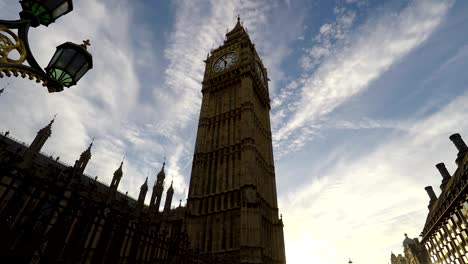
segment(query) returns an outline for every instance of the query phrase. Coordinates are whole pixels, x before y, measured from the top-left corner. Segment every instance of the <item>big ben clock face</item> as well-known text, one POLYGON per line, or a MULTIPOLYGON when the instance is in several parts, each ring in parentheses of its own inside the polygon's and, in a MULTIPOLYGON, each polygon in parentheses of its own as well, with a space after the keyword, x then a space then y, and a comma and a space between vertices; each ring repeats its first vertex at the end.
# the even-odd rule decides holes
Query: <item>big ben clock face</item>
POLYGON ((238 54, 235 52, 230 52, 226 54, 225 54, 216 60, 214 64, 213 65, 213 72, 217 73, 225 70, 232 67, 234 65, 235 65, 238 59, 238 54))

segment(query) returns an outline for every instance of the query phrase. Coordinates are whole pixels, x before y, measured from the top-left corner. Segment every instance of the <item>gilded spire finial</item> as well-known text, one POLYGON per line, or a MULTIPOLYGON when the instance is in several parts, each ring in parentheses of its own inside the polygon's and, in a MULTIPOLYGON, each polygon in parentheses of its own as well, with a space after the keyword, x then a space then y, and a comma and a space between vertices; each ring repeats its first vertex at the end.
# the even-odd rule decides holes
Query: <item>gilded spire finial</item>
POLYGON ((84 39, 82 44, 79 45, 85 49, 87 49, 87 45, 88 46, 92 45, 90 44, 90 40, 88 39, 85 40, 84 39))

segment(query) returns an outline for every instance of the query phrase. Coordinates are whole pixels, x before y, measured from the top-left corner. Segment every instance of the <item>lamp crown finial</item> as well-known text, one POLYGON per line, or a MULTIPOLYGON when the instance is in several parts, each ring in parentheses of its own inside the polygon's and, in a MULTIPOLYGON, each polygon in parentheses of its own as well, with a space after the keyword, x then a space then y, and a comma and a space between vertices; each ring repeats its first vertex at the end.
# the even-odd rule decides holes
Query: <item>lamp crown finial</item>
POLYGON ((92 45, 90 44, 90 40, 88 39, 84 40, 83 41, 83 42, 80 46, 84 48, 85 49, 87 49, 87 45, 88 46, 92 45))

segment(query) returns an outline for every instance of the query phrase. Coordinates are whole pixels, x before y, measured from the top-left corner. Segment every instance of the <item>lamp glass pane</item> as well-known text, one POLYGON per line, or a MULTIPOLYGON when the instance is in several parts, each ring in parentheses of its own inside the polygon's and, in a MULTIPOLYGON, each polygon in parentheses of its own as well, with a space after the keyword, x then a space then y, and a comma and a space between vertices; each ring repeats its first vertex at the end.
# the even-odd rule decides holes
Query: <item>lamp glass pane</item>
POLYGON ((57 62, 58 57, 60 57, 63 52, 63 49, 57 51, 56 52, 49 63, 48 67, 50 67, 55 64, 56 60, 57 62))
POLYGON ((72 77, 66 72, 61 69, 54 68, 54 69, 49 70, 49 76, 54 79, 56 80, 64 86, 68 87, 72 85, 73 81, 72 77))
POLYGON ((26 6, 24 10, 29 12, 36 17, 37 17, 42 24, 49 24, 51 19, 48 7, 43 3, 39 3, 37 2, 31 3, 29 2, 24 5, 26 6))
POLYGON ((78 53, 73 59, 67 67, 67 71, 72 75, 76 75, 77 71, 79 71, 82 66, 86 63, 86 61, 82 54, 78 53))
POLYGON ((66 69, 67 66, 71 61, 75 55, 76 54, 76 50, 70 49, 64 49, 61 55, 53 65, 57 68, 66 69))
POLYGON ((62 15, 63 15, 69 11, 69 3, 66 1, 62 3, 52 11, 52 16, 55 20, 56 19, 62 15))
POLYGON ((75 76, 75 80, 76 82, 81 79, 82 76, 89 70, 89 66, 88 62, 85 62, 85 63, 82 67, 77 73, 75 76))

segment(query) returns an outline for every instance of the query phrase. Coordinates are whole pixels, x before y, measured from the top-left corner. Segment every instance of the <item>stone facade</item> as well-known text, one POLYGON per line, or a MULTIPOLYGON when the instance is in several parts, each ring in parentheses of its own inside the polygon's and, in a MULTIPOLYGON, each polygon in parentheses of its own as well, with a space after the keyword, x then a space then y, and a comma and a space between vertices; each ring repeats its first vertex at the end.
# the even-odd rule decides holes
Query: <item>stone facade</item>
POLYGON ((407 234, 405 234, 405 238, 403 242, 403 245, 404 253, 407 264, 431 264, 431 262, 428 254, 423 244, 420 243, 418 238, 414 238, 412 239, 407 236, 407 234))
POLYGON ((408 264, 405 258, 405 257, 400 254, 399 253, 397 257, 392 251, 391 256, 391 264, 408 264))
POLYGON ((431 264, 429 256, 423 244, 419 242, 419 238, 415 238, 411 239, 405 233, 405 238, 402 243, 403 250, 404 252, 404 256, 400 254, 397 257, 392 251, 391 256, 391 263, 394 264, 431 264))
POLYGON ((443 162, 436 165, 442 177, 441 187, 441 194, 437 198, 431 186, 425 188, 428 193, 430 200, 428 207, 429 211, 422 233, 422 242, 425 246, 430 256, 433 263, 449 264, 463 264, 468 263, 468 153, 468 148, 459 134, 454 134, 450 138, 459 152, 456 159, 457 169, 452 175, 448 172, 443 162))
POLYGON ((283 224, 278 214, 276 187, 269 112, 270 104, 267 73, 246 31, 238 20, 234 29, 227 33, 224 44, 210 53, 205 61, 206 65, 202 89, 203 96, 199 120, 187 205, 188 210, 187 229, 194 247, 210 255, 221 255, 233 260, 233 263, 285 263, 283 224))

